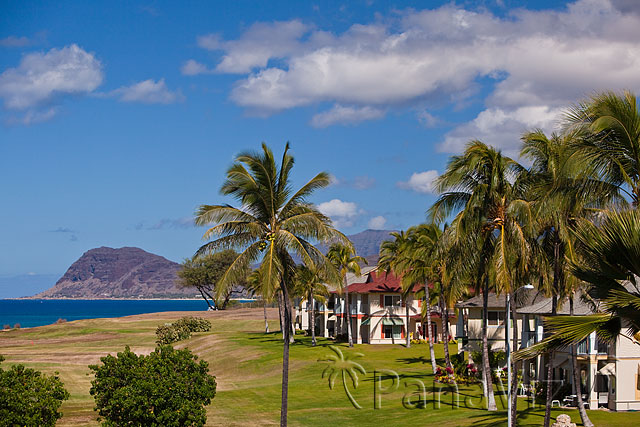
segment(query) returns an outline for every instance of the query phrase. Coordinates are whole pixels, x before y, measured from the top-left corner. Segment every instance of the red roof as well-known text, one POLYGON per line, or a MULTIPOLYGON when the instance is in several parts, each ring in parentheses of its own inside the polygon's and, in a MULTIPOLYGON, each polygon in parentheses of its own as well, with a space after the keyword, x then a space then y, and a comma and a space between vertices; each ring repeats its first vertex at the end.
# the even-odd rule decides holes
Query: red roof
MULTIPOLYGON (((369 274, 368 280, 364 283, 355 283, 348 286, 348 292, 353 293, 373 293, 377 292, 382 293, 401 293, 402 291, 401 277, 395 276, 392 272, 388 273, 374 271, 369 274)), ((415 292, 422 289, 423 285, 415 284, 412 292, 415 292)))

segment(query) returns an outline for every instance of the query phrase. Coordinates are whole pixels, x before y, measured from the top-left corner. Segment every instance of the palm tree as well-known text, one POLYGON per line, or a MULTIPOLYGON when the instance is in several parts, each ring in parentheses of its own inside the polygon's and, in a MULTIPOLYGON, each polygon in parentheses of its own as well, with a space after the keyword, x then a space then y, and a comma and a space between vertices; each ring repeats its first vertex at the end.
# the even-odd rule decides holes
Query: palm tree
POLYGON ((566 114, 566 127, 582 132, 582 137, 576 142, 575 147, 579 149, 580 156, 593 166, 607 182, 620 187, 621 191, 629 196, 636 209, 640 204, 640 113, 635 95, 627 90, 621 94, 610 91, 596 94, 586 101, 570 109, 566 114))
POLYGON ((239 155, 227 172, 227 177, 220 190, 223 195, 233 196, 240 204, 240 208, 225 204, 213 205, 201 205, 197 211, 195 221, 197 225, 216 224, 204 234, 203 239, 217 238, 202 246, 197 253, 202 254, 226 248, 238 248, 241 252, 223 275, 218 284, 222 289, 242 278, 250 265, 260 261, 259 271, 263 281, 263 290, 270 294, 280 287, 284 308, 283 328, 285 332, 283 351, 281 426, 287 425, 289 341, 291 318, 291 303, 289 293, 295 270, 292 254, 298 255, 306 265, 326 265, 327 261, 323 254, 313 246, 312 241, 348 241, 344 235, 333 228, 330 219, 318 211, 316 207, 306 201, 314 191, 329 186, 330 176, 324 172, 318 174, 294 193, 291 187, 290 174, 295 160, 289 153, 289 143, 285 148, 280 165, 277 165, 272 151, 263 143, 261 152, 246 152, 239 155))
POLYGON ((378 269, 387 273, 392 272, 397 276, 402 277, 402 296, 406 310, 406 320, 407 330, 405 336, 406 342, 405 344, 408 349, 411 345, 411 341, 409 333, 410 317, 410 307, 408 299, 413 290, 415 284, 403 276, 405 271, 401 268, 406 265, 405 259, 407 255, 407 234, 403 231, 390 233, 394 240, 386 240, 381 243, 380 248, 380 256, 378 264, 378 269))
POLYGON ((312 338, 312 346, 316 346, 315 323, 315 300, 318 295, 328 295, 328 290, 325 284, 328 280, 322 272, 315 268, 302 265, 298 267, 296 274, 296 293, 307 299, 308 306, 310 306, 309 315, 309 322, 310 334, 312 338))
POLYGON ((265 333, 269 334, 269 325, 268 323, 266 305, 267 307, 267 301, 272 299, 274 295, 268 296, 267 294, 263 293, 262 286, 263 281, 260 275, 260 270, 255 270, 247 277, 247 283, 246 287, 252 294, 256 295, 260 295, 263 302, 263 312, 265 324, 265 333))
POLYGON ((427 335, 433 374, 437 369, 434 348, 434 341, 431 317, 431 299, 429 283, 433 283, 433 277, 432 260, 442 235, 441 229, 435 224, 422 224, 411 227, 407 230, 405 256, 402 261, 406 263, 404 278, 413 283, 424 283, 424 307, 427 324, 427 335))
MULTIPOLYGON (((604 207, 612 203, 625 204, 624 199, 620 196, 618 187, 599 179, 595 170, 579 156, 575 156, 575 147, 581 136, 575 132, 566 132, 561 135, 553 134, 549 139, 541 130, 524 134, 521 156, 530 160, 532 164, 526 178, 529 195, 534 201, 538 220, 542 226, 543 234, 551 253, 552 274, 553 280, 550 290, 553 298, 552 315, 556 314, 558 300, 569 299, 570 311, 573 315, 573 296, 582 283, 569 273, 567 261, 576 261, 575 239, 572 230, 579 218, 592 218, 604 207)), ((571 346, 571 355, 573 366, 573 382, 576 387, 580 383, 577 362, 577 347, 571 346)), ((588 426, 593 425, 587 415, 581 393, 577 391, 578 405, 583 425, 588 426)), ((547 376, 551 375, 553 357, 549 357, 549 362, 547 376)), ((547 406, 551 405, 551 390, 547 390, 547 406)), ((550 407, 545 418, 547 425, 550 421, 550 407)))
POLYGON ((353 343, 351 323, 351 317, 349 296, 348 292, 347 273, 352 273, 358 276, 361 274, 360 263, 367 264, 366 259, 355 255, 355 251, 352 246, 348 246, 340 243, 334 243, 329 249, 327 256, 331 263, 341 276, 343 285, 343 289, 345 296, 345 312, 343 314, 346 318, 349 347, 353 347, 353 343))
POLYGON ((483 293, 482 361, 484 382, 483 386, 487 400, 487 409, 491 411, 497 410, 494 394, 489 361, 487 331, 488 296, 490 289, 490 275, 496 280, 494 287, 497 291, 508 290, 511 285, 512 269, 508 258, 507 244, 524 248, 524 241, 518 235, 518 229, 523 227, 509 214, 517 211, 526 212, 526 204, 511 200, 513 190, 511 180, 517 164, 508 157, 502 156, 501 152, 479 141, 470 141, 462 155, 452 157, 444 174, 439 177, 436 182, 437 189, 442 193, 429 211, 431 218, 442 221, 454 210, 461 209, 452 223, 452 232, 456 237, 457 242, 465 248, 470 256, 477 250, 475 287, 483 293), (491 272, 488 267, 493 264, 494 268, 491 272), (496 229, 499 233, 499 239, 496 235, 496 229))

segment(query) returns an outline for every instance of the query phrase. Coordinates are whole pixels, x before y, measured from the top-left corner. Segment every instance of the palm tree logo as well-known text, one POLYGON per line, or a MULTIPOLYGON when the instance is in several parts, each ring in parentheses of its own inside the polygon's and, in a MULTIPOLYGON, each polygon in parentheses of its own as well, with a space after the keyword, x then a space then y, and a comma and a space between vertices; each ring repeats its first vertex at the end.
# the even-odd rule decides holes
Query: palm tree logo
POLYGON ((322 378, 328 377, 329 387, 333 390, 337 376, 341 376, 342 382, 345 392, 351 403, 356 409, 362 409, 361 405, 355 400, 347 385, 347 377, 350 377, 354 389, 358 387, 359 379, 358 372, 366 376, 366 369, 360 364, 350 358, 353 357, 363 357, 363 353, 354 353, 351 355, 345 356, 339 348, 334 346, 328 346, 335 354, 328 355, 326 359, 320 359, 317 361, 329 363, 322 373, 322 378))

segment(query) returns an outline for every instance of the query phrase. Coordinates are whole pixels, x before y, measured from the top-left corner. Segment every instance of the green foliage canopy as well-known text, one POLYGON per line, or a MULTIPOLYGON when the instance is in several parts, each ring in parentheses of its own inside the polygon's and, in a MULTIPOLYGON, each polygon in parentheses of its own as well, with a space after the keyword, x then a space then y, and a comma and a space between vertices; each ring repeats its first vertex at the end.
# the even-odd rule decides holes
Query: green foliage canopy
MULTIPOLYGON (((15 365, 7 370, 0 368, 0 426, 54 426, 56 421, 63 416, 58 410, 64 400, 68 399, 69 395, 57 375, 50 376, 44 375, 40 372, 21 365, 15 365)), ((4 361, 4 357, 0 356, 0 362, 4 361)))
POLYGON ((170 346, 161 346, 149 355, 136 355, 127 347, 116 356, 108 355, 101 358, 102 365, 90 365, 89 367, 95 374, 90 391, 96 402, 96 408, 105 426, 203 426, 206 421, 206 412, 204 407, 210 403, 216 392, 216 379, 208 373, 208 363, 202 360, 197 363, 197 357, 187 349, 175 350, 170 346))

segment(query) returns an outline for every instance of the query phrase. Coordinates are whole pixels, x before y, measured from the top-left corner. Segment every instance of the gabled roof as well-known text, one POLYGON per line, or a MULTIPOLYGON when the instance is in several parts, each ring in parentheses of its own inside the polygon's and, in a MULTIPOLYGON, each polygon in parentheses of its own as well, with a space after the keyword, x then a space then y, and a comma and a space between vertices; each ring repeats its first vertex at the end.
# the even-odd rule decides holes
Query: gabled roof
MULTIPOLYGON (((546 298, 527 306, 522 307, 516 310, 518 313, 525 314, 550 315, 552 311, 552 298, 546 298)), ((595 314, 592 305, 582 300, 581 294, 574 294, 574 315, 584 315, 595 314)), ((569 315, 570 312, 569 301, 564 301, 558 304, 557 311, 557 315, 569 315)))
MULTIPOLYGON (((402 287, 401 278, 392 273, 388 273, 371 270, 367 276, 367 280, 363 283, 355 283, 348 286, 348 292, 351 293, 402 293, 402 287)), ((423 288, 420 284, 415 284, 413 291, 415 292, 423 288)))

